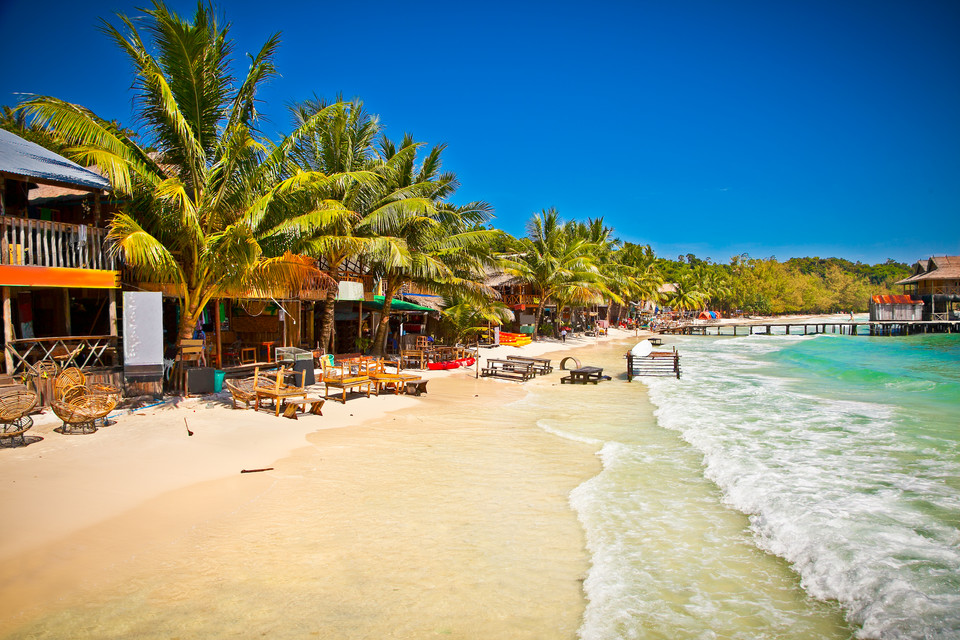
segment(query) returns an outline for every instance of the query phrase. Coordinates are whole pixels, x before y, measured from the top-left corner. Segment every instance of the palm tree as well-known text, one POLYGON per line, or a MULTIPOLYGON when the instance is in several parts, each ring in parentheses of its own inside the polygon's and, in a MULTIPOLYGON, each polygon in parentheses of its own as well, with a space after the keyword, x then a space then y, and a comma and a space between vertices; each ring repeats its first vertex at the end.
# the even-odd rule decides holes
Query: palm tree
MULTIPOLYGON (((327 113, 308 134, 300 138, 292 153, 293 160, 302 170, 319 172, 329 175, 365 172, 377 177, 382 168, 373 145, 380 130, 378 119, 365 111, 362 102, 356 101, 346 104, 338 101, 332 105, 316 98, 293 107, 294 122, 298 127, 306 125, 320 112, 327 113)), ((335 282, 339 282, 341 268, 351 260, 360 260, 364 254, 377 250, 389 254, 391 239, 369 234, 369 216, 376 201, 369 194, 379 192, 379 180, 371 184, 358 181, 333 182, 321 193, 315 194, 318 208, 327 212, 312 235, 304 236, 297 249, 320 260, 322 266, 335 282), (321 203, 334 204, 322 207, 321 203)), ((338 288, 331 286, 327 290, 319 338, 320 344, 328 350, 333 343, 335 302, 338 288)), ((395 256, 402 249, 393 248, 395 256)))
POLYGON ((638 245, 627 242, 617 253, 617 259, 625 268, 627 272, 627 283, 622 295, 629 300, 634 300, 640 303, 647 301, 654 303, 660 303, 662 296, 660 289, 664 282, 662 276, 656 266, 656 256, 650 245, 638 245))
POLYGON ((146 42, 130 18, 118 14, 124 32, 104 20, 102 28, 128 56, 134 65, 135 116, 144 125, 140 135, 157 153, 149 153, 118 127, 82 107, 50 97, 36 97, 20 106, 72 145, 70 154, 83 165, 96 164, 111 180, 117 191, 129 197, 129 205, 111 221, 108 238, 141 281, 174 284, 182 306, 178 339, 190 338, 202 310, 210 298, 252 290, 266 291, 299 287, 304 279, 322 280, 313 260, 286 252, 292 240, 310 229, 332 204, 313 209, 304 194, 350 180, 364 180, 362 174, 328 175, 320 171, 301 171, 288 162, 291 149, 329 112, 323 109, 275 146, 259 133, 256 97, 259 87, 276 73, 273 62, 280 34, 272 35, 251 60, 245 77, 237 85, 229 70, 232 42, 228 37, 229 26, 220 23, 209 6, 199 5, 191 23, 183 20, 157 1, 152 9, 144 10, 146 42))
POLYGON ((699 289, 694 274, 688 272, 682 274, 675 284, 676 290, 673 294, 670 300, 670 304, 674 308, 682 311, 699 309, 707 296, 704 292, 699 289))
POLYGON ((500 325, 513 320, 513 313, 503 302, 486 298, 480 300, 464 295, 458 294, 445 301, 445 307, 441 313, 443 318, 453 329, 456 342, 466 342, 467 338, 487 330, 489 324, 500 325))
POLYGON ((481 227, 491 216, 491 208, 486 202, 474 202, 459 207, 446 201, 459 185, 454 174, 441 171, 443 145, 433 146, 418 166, 415 155, 421 146, 408 133, 399 146, 384 137, 380 145, 382 183, 372 188, 379 197, 372 199, 365 223, 371 232, 395 239, 388 247, 381 247, 371 253, 371 270, 380 277, 384 296, 384 305, 373 343, 373 354, 384 352, 389 326, 389 315, 393 298, 409 283, 424 285, 437 294, 482 296, 492 293, 480 280, 484 266, 494 260, 488 247, 501 232, 481 227))
POLYGON ((549 300, 576 301, 584 303, 597 300, 600 293, 610 292, 604 285, 602 276, 596 264, 595 246, 586 239, 570 232, 569 228, 560 221, 558 212, 552 207, 534 215, 527 225, 528 237, 521 239, 522 251, 505 271, 521 281, 531 284, 540 297, 535 316, 534 339, 539 338, 539 328, 545 306, 549 300))

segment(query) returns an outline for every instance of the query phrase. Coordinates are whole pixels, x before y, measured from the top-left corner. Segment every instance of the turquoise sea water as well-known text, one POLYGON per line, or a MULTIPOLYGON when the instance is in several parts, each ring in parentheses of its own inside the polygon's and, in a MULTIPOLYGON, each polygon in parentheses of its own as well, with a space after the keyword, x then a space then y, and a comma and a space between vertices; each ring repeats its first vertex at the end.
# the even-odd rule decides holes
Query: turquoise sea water
MULTIPOLYGON (((580 633, 582 638, 960 638, 960 337, 757 336, 730 338, 678 338, 668 341, 682 352, 683 379, 646 379, 649 401, 636 384, 613 383, 572 392, 603 407, 592 420, 541 419, 541 427, 567 437, 596 441, 601 448, 604 472, 578 488, 570 498, 586 530, 593 566, 585 585, 589 603, 580 633)), ((622 348, 610 347, 590 357, 623 371, 622 348)))

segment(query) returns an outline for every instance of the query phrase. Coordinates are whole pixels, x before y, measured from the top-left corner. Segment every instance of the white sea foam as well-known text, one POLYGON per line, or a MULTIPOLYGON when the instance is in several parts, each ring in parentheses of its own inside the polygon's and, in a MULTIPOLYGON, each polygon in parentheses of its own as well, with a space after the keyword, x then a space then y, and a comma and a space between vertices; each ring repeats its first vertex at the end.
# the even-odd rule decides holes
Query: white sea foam
MULTIPOLYGON (((957 456, 943 459, 944 449, 935 449, 931 460, 905 436, 894 406, 807 393, 779 370, 771 370, 770 355, 808 339, 797 336, 759 336, 717 341, 686 342, 684 353, 684 379, 648 381, 659 425, 676 431, 702 454, 706 476, 722 489, 725 501, 750 517, 750 525, 759 546, 788 560, 801 575, 804 588, 816 598, 838 600, 846 609, 848 618, 862 626, 862 638, 960 638, 960 550, 956 546, 960 496, 955 483, 943 479, 960 477, 957 456)), ((922 391, 931 387, 910 382, 907 391, 922 391)))

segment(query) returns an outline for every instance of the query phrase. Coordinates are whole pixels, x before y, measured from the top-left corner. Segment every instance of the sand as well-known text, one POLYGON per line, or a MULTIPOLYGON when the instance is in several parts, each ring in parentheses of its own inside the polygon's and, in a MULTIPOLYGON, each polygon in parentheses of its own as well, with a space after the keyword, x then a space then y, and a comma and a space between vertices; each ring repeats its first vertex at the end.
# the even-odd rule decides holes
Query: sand
MULTIPOLYGON (((182 399, 115 417, 116 423, 84 437, 55 434, 56 416, 38 416, 30 437, 43 439, 25 447, 0 449, 0 509, 6 535, 0 549, 0 636, 57 637, 69 629, 72 637, 244 637, 265 634, 275 637, 461 637, 574 638, 584 606, 581 584, 590 566, 581 528, 567 502, 569 491, 600 471, 594 448, 533 429, 512 428, 500 409, 543 379, 524 383, 474 378, 473 369, 423 373, 430 381, 427 396, 354 397, 345 404, 327 401, 323 416, 303 416, 295 422, 264 412, 232 410, 226 396, 182 399), (457 416, 490 414, 482 427, 464 427, 457 416), (268 468, 273 471, 240 475, 242 469, 268 468)), ((613 330, 607 338, 578 338, 483 350, 482 357, 557 352, 634 334, 613 330)))

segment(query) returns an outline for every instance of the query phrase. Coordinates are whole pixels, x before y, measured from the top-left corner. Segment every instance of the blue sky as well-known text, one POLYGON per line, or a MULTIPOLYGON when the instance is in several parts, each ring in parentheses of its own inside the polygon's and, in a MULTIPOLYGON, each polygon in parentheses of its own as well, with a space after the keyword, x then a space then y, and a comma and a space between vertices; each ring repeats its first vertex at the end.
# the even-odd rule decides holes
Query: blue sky
MULTIPOLYGON (((552 206, 566 219, 603 216, 623 240, 651 244, 660 256, 695 253, 722 263, 745 251, 754 257, 835 256, 872 263, 892 258, 908 262, 933 254, 960 254, 960 37, 960 1, 818 1, 781 2, 662 0, 657 2, 307 3, 229 1, 218 6, 230 21, 238 55, 256 51, 271 33, 281 30, 283 42, 276 63, 281 74, 262 95, 269 131, 289 131, 285 105, 314 95, 360 97, 395 139, 408 131, 429 144, 446 143, 445 168, 456 172, 462 185, 454 201, 486 200, 496 208, 496 226, 518 235, 533 213, 552 206)), ((134 12, 145 1, 35 2, 0 0, 0 104, 14 104, 17 92, 49 94, 88 106, 103 117, 130 121, 130 69, 120 52, 97 30, 98 18, 134 12)), ((167 6, 191 16, 196 3, 176 1, 167 6)))

